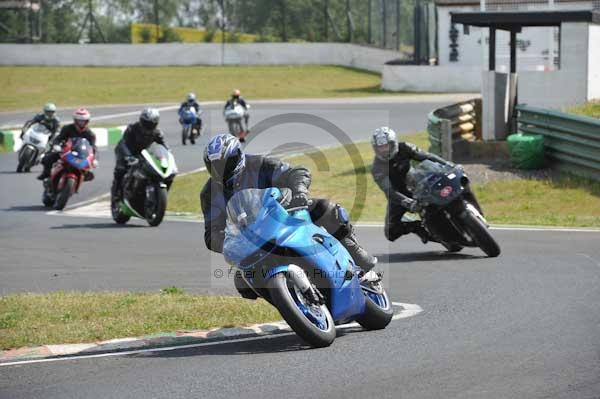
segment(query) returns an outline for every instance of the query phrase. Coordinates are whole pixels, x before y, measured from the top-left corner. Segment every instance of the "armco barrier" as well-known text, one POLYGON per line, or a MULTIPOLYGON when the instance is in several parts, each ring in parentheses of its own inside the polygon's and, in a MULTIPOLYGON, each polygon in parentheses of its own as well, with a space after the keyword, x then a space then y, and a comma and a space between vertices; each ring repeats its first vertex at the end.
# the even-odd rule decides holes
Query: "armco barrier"
POLYGON ((429 140, 431 144, 430 151, 452 161, 453 149, 460 141, 473 141, 477 139, 481 139, 481 99, 474 99, 462 102, 434 110, 428 116, 428 129, 429 140))
POLYGON ((517 105, 519 130, 524 133, 540 134, 544 136, 545 153, 552 166, 560 170, 600 181, 600 120, 588 117, 580 116, 523 105, 517 105))
MULTIPOLYGON (((117 144, 121 137, 126 127, 127 126, 118 126, 120 127, 106 128, 92 128, 92 130, 96 136, 96 143, 97 147, 104 147, 117 144)), ((4 152, 15 152, 20 149, 22 142, 20 138, 20 130, 11 130, 9 131, 0 131, 0 150, 4 152)))

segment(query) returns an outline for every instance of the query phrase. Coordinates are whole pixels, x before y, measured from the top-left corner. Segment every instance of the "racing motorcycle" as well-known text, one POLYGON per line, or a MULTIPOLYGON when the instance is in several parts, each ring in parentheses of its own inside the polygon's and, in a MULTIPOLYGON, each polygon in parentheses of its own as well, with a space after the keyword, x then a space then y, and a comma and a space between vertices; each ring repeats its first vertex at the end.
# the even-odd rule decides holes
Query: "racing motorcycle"
POLYGON ((200 116, 202 112, 201 110, 198 110, 194 107, 189 107, 191 108, 184 109, 179 113, 180 121, 182 125, 182 144, 186 145, 187 140, 189 140, 191 144, 195 144, 195 140, 201 135, 202 126, 202 122, 200 116))
POLYGON ((471 192, 464 189, 470 183, 461 165, 444 165, 426 160, 410 170, 407 176, 407 186, 421 207, 420 215, 422 225, 429 234, 431 240, 442 244, 451 252, 457 252, 466 247, 479 247, 490 257, 497 257, 500 253, 500 247, 490 233, 489 226, 471 192))
POLYGON ((96 166, 94 149, 87 139, 76 137, 68 140, 63 146, 60 158, 52 167, 50 177, 44 180, 44 190, 42 198, 43 204, 48 207, 52 207, 56 210, 62 210, 66 205, 70 197, 75 193, 79 192, 81 185, 84 180, 90 180, 94 176, 89 171, 96 166))
POLYGON ((229 131, 230 134, 236 137, 243 143, 248 133, 244 128, 242 120, 248 112, 239 102, 235 101, 225 109, 224 112, 225 121, 227 122, 229 131))
POLYGON ((133 217, 144 219, 151 226, 157 226, 163 221, 167 205, 167 193, 177 173, 177 169, 173 155, 164 145, 153 143, 141 152, 140 157, 133 162, 123 178, 123 193, 121 201, 111 200, 111 211, 113 220, 119 224, 125 224, 133 217))
POLYGON ((16 170, 17 173, 25 172, 29 172, 34 165, 38 164, 47 148, 48 143, 51 133, 43 124, 35 123, 24 133, 22 140, 22 145, 18 153, 18 164, 16 170))
POLYGON ((289 326, 305 341, 315 347, 329 346, 336 337, 335 325, 356 321, 364 328, 369 330, 386 328, 393 316, 392 304, 382 284, 381 276, 372 271, 363 274, 348 252, 335 238, 313 223, 306 207, 284 208, 291 198, 291 191, 285 189, 269 188, 265 189, 245 189, 234 194, 227 204, 227 222, 223 252, 226 260, 232 267, 236 287, 242 296, 249 299, 263 298, 276 307, 289 326))

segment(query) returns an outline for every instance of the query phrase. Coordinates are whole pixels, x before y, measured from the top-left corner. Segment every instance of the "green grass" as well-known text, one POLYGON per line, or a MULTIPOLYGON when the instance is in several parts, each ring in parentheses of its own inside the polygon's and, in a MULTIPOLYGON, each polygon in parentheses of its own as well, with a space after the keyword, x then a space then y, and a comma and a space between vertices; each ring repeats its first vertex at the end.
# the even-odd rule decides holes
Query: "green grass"
POLYGON ((217 327, 226 327, 273 321, 281 318, 276 309, 262 300, 250 301, 241 298, 218 296, 200 296, 183 293, 179 288, 171 287, 159 293, 123 293, 105 292, 101 293, 57 292, 46 294, 20 294, 0 297, 0 349, 6 349, 47 344, 78 343, 144 335, 181 330, 202 330, 217 327))
POLYGON ((568 109, 568 112, 580 115, 592 117, 596 118, 600 118, 600 101, 596 100, 597 101, 592 101, 580 106, 575 107, 568 109))
POLYGON ((53 101, 60 107, 83 105, 138 103, 180 102, 189 91, 195 91, 201 101, 225 100, 234 88, 239 88, 248 99, 315 98, 349 96, 367 96, 384 93, 380 86, 381 80, 378 74, 345 67, 308 65, 304 66, 242 66, 138 67, 123 68, 111 67, 0 67, 0 86, 4 89, 0 101, 0 110, 37 109, 46 101, 53 101))
MULTIPOLYGON (((483 185, 472 185, 482 205, 488 219, 491 223, 560 226, 600 227, 600 183, 565 176, 552 180, 535 180, 519 179, 504 181, 493 181, 483 185)), ((311 154, 294 157, 287 160, 293 164, 300 164, 310 168, 313 176, 311 194, 314 198, 328 198, 340 203, 352 211, 351 220, 363 222, 382 222, 385 214, 386 198, 371 178, 371 168, 373 153, 369 143, 359 143, 354 147, 341 147, 322 151, 320 155, 311 154), (361 200, 355 201, 359 193, 364 193, 366 201, 361 200), (351 158, 349 148, 355 148, 357 156, 351 158), (353 159, 359 164, 354 167, 353 159)), ((169 210, 200 213, 199 192, 207 178, 206 173, 198 173, 175 179, 169 198, 169 210)), ((407 140, 422 148, 428 148, 427 133, 421 133, 412 136, 407 140)))

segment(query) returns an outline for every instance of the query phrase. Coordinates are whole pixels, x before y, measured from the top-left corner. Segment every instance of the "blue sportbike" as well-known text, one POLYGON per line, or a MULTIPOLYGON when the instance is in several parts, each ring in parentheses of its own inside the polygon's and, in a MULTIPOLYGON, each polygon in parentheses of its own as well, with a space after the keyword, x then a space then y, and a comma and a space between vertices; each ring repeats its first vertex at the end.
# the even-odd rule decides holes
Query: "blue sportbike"
POLYGON ((227 225, 225 233, 224 250, 225 259, 235 270, 236 286, 245 298, 255 299, 261 297, 276 307, 289 326, 305 341, 315 347, 329 346, 336 337, 335 325, 356 321, 363 327, 370 330, 386 328, 393 316, 392 304, 382 285, 381 277, 373 272, 363 274, 347 251, 335 238, 313 223, 307 207, 285 209, 292 195, 287 189, 269 188, 265 189, 245 189, 234 194, 227 204, 227 225))
POLYGON ((195 144, 196 139, 202 134, 202 120, 201 118, 202 110, 198 110, 194 107, 188 107, 180 110, 179 115, 179 121, 182 126, 182 144, 186 145, 188 139, 191 144, 195 144))

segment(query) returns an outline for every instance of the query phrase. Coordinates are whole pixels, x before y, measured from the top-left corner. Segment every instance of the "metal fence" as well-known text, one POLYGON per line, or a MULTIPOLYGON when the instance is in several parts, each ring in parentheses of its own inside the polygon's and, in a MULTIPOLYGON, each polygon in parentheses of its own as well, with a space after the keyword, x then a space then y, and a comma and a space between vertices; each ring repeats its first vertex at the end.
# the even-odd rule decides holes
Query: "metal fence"
POLYGON ((473 99, 434 110, 428 116, 428 129, 429 140, 431 144, 430 151, 449 160, 453 160, 453 153, 455 148, 459 143, 467 141, 474 141, 481 138, 481 99, 473 99))
POLYGON ((518 113, 519 130, 524 133, 539 134, 544 136, 545 155, 553 167, 563 171, 600 181, 600 120, 593 118, 542 109, 523 105, 519 105, 517 109, 518 113))

